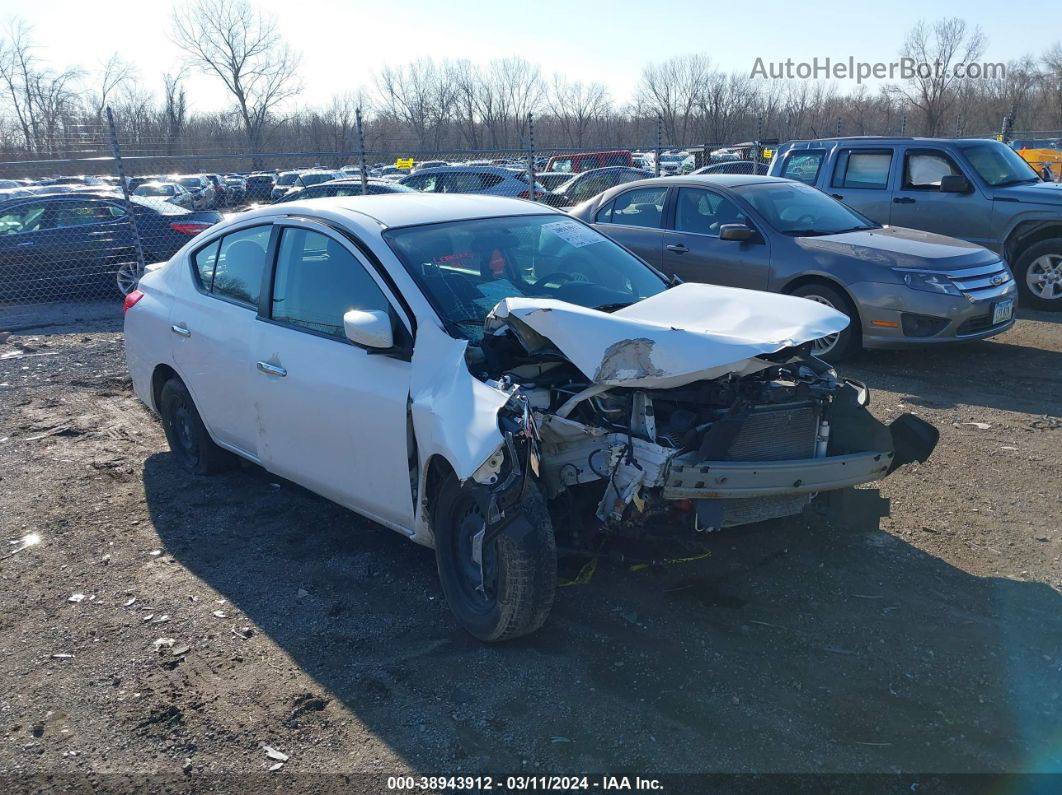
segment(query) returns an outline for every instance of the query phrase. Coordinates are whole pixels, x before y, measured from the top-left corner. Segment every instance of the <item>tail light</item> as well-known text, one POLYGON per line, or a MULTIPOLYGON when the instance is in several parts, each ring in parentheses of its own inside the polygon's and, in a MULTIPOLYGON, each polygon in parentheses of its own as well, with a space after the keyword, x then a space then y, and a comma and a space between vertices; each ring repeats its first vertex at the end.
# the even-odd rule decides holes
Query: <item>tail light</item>
POLYGON ((179 234, 190 236, 195 236, 202 232, 212 225, 206 222, 172 222, 169 227, 179 234))
POLYGON ((141 290, 135 289, 125 296, 123 307, 123 313, 127 312, 141 300, 145 295, 141 290))

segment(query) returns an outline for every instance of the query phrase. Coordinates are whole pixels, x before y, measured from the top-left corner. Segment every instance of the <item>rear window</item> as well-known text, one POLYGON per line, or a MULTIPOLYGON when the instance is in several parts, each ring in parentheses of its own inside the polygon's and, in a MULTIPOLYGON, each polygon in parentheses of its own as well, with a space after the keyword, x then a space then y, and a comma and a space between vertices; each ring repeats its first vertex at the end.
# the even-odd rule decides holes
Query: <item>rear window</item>
POLYGON ((815 185, 825 154, 824 150, 812 151, 790 152, 785 158, 779 176, 803 182, 810 185, 815 185))

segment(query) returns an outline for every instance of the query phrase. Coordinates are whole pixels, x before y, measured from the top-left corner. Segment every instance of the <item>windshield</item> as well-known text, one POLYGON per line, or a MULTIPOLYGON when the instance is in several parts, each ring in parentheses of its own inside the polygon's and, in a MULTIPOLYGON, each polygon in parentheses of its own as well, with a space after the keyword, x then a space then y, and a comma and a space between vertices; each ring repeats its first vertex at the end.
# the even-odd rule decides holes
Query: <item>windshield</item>
POLYGON ((152 184, 143 184, 135 189, 134 194, 142 196, 168 196, 172 195, 174 191, 172 186, 152 184))
POLYGON ((812 187, 796 182, 750 184, 734 188, 735 192, 755 208, 771 226, 785 234, 795 236, 824 235, 863 229, 880 228, 878 225, 812 187))
POLYGON ((986 142, 982 144, 976 144, 962 147, 962 151, 978 174, 989 186, 998 187, 1025 182, 1039 182, 1039 178, 1033 168, 1019 155, 1013 150, 999 142, 986 142))
POLYGON ((478 340, 483 334, 482 326, 487 313, 501 300, 508 297, 532 297, 553 298, 592 308, 615 309, 661 292, 666 286, 662 278, 631 254, 590 227, 562 215, 552 214, 469 220, 396 229, 383 236, 450 328, 467 339, 478 340))
POLYGON ((324 182, 329 181, 335 178, 335 175, 331 173, 308 173, 301 175, 300 183, 304 185, 312 185, 324 182))
POLYGON ((285 186, 294 184, 298 175, 294 173, 287 173, 280 175, 275 184, 279 186, 285 186))

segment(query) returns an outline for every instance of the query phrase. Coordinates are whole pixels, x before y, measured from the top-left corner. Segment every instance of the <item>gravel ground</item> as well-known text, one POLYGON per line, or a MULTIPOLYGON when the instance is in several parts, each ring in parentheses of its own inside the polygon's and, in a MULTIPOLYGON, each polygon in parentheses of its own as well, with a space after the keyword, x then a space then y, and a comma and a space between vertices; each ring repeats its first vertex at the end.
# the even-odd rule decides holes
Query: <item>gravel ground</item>
POLYGON ((214 478, 194 478, 175 467, 157 420, 134 399, 125 373, 121 334, 112 319, 20 332, 0 346, 0 773, 163 773, 178 776, 264 772, 276 764, 263 744, 289 757, 275 775, 292 780, 291 772, 461 774, 608 772, 967 772, 1062 771, 1062 420, 1062 317, 1026 312, 1012 331, 992 341, 956 348, 866 354, 843 369, 873 387, 872 411, 884 420, 910 410, 939 426, 942 440, 929 463, 906 468, 882 483, 892 517, 842 528, 811 519, 780 521, 711 535, 704 560, 639 570, 604 558, 587 584, 562 588, 550 623, 534 636, 498 647, 481 646, 455 627, 441 595, 431 552, 252 466, 214 478))

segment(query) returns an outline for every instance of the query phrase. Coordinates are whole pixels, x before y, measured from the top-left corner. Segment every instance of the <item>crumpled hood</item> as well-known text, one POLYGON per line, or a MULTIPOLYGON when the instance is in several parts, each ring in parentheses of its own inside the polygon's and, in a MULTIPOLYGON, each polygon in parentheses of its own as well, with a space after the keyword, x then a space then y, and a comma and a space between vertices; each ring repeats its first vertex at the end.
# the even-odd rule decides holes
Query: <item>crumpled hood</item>
POLYGON ((807 299, 757 291, 686 282, 616 312, 608 313, 552 299, 508 298, 498 303, 485 321, 488 332, 508 325, 529 351, 554 346, 594 383, 625 387, 670 388, 731 373, 745 375, 765 368, 770 364, 755 357, 843 331, 849 321, 844 314, 807 299))

